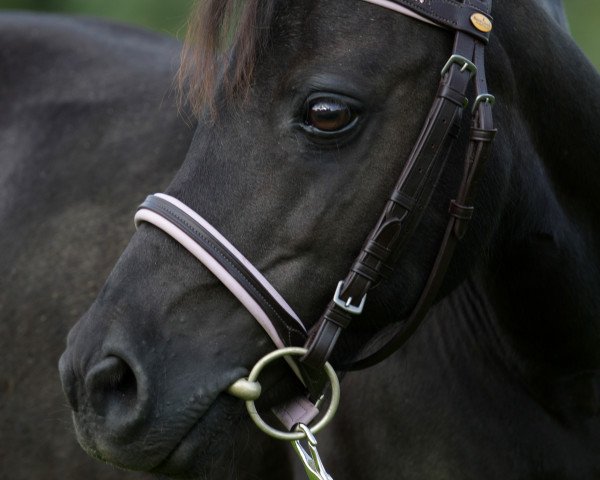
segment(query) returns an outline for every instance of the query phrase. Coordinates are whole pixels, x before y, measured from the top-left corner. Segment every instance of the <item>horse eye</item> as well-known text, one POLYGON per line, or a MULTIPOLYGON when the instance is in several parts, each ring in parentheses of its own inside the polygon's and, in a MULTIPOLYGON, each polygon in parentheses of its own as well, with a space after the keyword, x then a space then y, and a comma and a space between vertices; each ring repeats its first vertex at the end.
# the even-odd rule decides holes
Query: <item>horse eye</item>
POLYGON ((357 115, 349 105, 340 100, 332 98, 318 98, 308 102, 305 120, 305 124, 319 131, 331 133, 340 131, 346 128, 355 120, 357 115))

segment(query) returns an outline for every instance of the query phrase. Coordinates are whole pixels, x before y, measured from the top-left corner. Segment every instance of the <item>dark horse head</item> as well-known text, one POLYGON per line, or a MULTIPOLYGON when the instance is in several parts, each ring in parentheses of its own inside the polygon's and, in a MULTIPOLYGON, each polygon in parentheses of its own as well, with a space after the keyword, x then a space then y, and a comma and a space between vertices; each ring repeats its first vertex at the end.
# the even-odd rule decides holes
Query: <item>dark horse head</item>
MULTIPOLYGON (((203 97, 208 124, 199 128, 181 169, 166 191, 205 217, 264 274, 310 328, 319 316, 376 222, 418 136, 439 83, 440 70, 452 52, 453 33, 359 0, 248 1, 241 7, 217 0, 208 2, 199 35, 202 53, 191 49, 191 79, 195 100, 203 97), (233 35, 233 53, 217 63, 221 39, 233 35), (227 27, 228 15, 240 19, 237 31, 227 27)), ((436 308, 449 325, 432 337, 429 351, 410 374, 428 379, 425 364, 444 346, 448 368, 455 364, 465 377, 477 366, 526 387, 534 404, 567 417, 555 388, 558 381, 598 369, 598 269, 586 259, 597 259, 599 204, 594 182, 599 176, 598 145, 590 126, 598 124, 600 80, 561 27, 535 1, 504 0, 494 6, 495 27, 486 54, 489 85, 498 100, 495 115, 500 130, 480 186, 474 217, 445 277, 436 308), (463 350, 475 338, 480 347, 463 350)), ((188 475, 220 467, 216 460, 247 435, 243 405, 224 391, 273 346, 267 336, 229 291, 179 244, 152 225, 141 224, 95 302, 71 332, 61 363, 61 377, 71 406, 80 443, 94 456, 127 468, 188 475)), ((423 215, 387 280, 371 293, 361 320, 344 334, 341 356, 352 357, 363 343, 383 327, 406 320, 422 292, 446 229, 449 202, 460 183, 467 140, 461 135, 423 215)), ((418 419, 417 405, 404 414, 418 419)), ((512 397, 494 411, 514 405, 512 397)))

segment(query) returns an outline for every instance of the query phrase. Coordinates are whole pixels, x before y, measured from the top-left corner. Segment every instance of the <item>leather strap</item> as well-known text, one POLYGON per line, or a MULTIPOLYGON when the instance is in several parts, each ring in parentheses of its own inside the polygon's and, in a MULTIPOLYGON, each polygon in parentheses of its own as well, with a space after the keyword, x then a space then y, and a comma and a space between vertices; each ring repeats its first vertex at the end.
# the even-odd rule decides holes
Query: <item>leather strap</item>
POLYGON ((395 3, 400 4, 410 9, 440 25, 447 27, 448 29, 465 33, 485 44, 488 44, 491 28, 492 16, 490 16, 491 6, 491 2, 466 0, 462 2, 455 0, 391 0, 395 3), (485 16, 490 23, 490 29, 487 31, 483 31, 476 27, 472 16, 477 14, 485 16))
MULTIPOLYGON (((464 235, 474 210, 472 204, 477 188, 477 184, 490 153, 492 141, 496 133, 493 124, 490 102, 478 103, 472 122, 470 140, 464 165, 464 172, 457 199, 451 200, 449 210, 450 217, 441 246, 425 287, 417 303, 408 320, 397 326, 394 333, 386 331, 385 335, 392 337, 387 339, 384 345, 375 352, 352 363, 340 367, 343 371, 358 370, 370 367, 382 361, 400 348, 412 335, 422 322, 434 301, 441 285, 451 259, 458 243, 464 235)), ((476 57, 478 72, 476 85, 477 97, 487 91, 483 57, 483 46, 477 48, 476 57)), ((371 343, 378 344, 381 340, 381 336, 371 343)))
MULTIPOLYGON (((404 342, 396 339, 407 337, 415 330, 433 301, 455 248, 455 242, 463 237, 473 212, 470 202, 494 133, 491 121, 491 106, 487 102, 481 102, 482 98, 488 99, 483 58, 483 44, 479 35, 466 34, 460 28, 456 35, 452 56, 444 68, 438 92, 417 142, 405 166, 383 213, 342 285, 341 291, 327 307, 323 315, 310 332, 306 347, 310 350, 300 361, 316 371, 329 358, 342 331, 351 321, 357 310, 355 302, 363 300, 367 294, 389 271, 419 221, 443 170, 453 144, 458 135, 462 111, 467 103, 466 92, 473 73, 476 79, 476 113, 465 164, 465 170, 457 198, 450 203, 450 220, 435 263, 421 297, 406 324, 406 336, 398 332, 380 354, 375 354, 372 358, 383 359, 404 342), (344 321, 333 321, 334 316, 344 321)), ((360 368, 377 362, 369 357, 344 368, 360 368)), ((449 23, 466 11, 462 3, 449 23)), ((454 2, 434 2, 441 11, 454 2)), ((491 2, 481 2, 488 18, 491 2)), ((414 3, 395 0, 408 6, 414 3)), ((429 8, 434 4, 427 1, 429 8)))
MULTIPOLYGON (((235 296, 238 284, 244 292, 249 294, 267 316, 269 324, 265 325, 264 321, 260 322, 267 332, 280 347, 302 345, 306 338, 304 326, 290 308, 268 283, 266 279, 227 241, 209 224, 196 213, 191 211, 186 211, 187 207, 171 197, 161 194, 148 196, 138 209, 138 214, 147 211, 154 212, 185 234, 202 249, 228 273, 234 281, 233 285, 228 282, 222 280, 235 296), (277 330, 275 335, 270 331, 277 330)), ((148 220, 136 215, 136 222, 148 220)))
POLYGON ((461 31, 477 38, 484 43, 488 43, 492 19, 488 12, 483 11, 475 2, 461 2, 456 0, 362 0, 417 19, 436 26, 446 28, 455 31, 461 31), (483 15, 486 19, 476 18, 487 27, 486 18, 490 29, 480 30, 482 23, 477 23, 478 29, 473 19, 473 15, 483 15))

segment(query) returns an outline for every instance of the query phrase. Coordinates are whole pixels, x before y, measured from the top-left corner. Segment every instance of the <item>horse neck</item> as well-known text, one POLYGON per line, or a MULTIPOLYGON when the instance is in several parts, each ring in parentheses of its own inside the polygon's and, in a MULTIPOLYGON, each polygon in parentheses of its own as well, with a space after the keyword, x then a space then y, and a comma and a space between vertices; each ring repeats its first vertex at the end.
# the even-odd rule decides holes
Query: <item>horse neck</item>
POLYGON ((504 357, 518 368, 530 384, 543 385, 586 371, 600 371, 600 273, 598 267, 600 256, 600 202, 597 186, 600 175, 600 147, 595 130, 600 124, 600 77, 561 27, 533 3, 520 1, 501 3, 494 14, 500 26, 488 53, 488 77, 501 105, 497 110, 499 133, 495 147, 495 168, 504 173, 503 189, 497 234, 489 256, 489 262, 469 288, 486 297, 494 313, 488 320, 497 324, 510 354, 504 357))
MULTIPOLYGON (((589 233, 596 238, 600 233, 600 204, 597 192, 597 183, 600 178, 600 144, 596 130, 600 124, 600 76, 566 31, 540 8, 538 2, 506 1, 499 4, 498 23, 505 18, 517 19, 500 25, 498 29, 498 49, 492 50, 492 56, 497 52, 502 59, 494 64, 498 69, 489 73, 492 80, 496 77, 504 84, 510 82, 507 93, 513 106, 512 115, 517 114, 525 125, 520 135, 526 135, 535 152, 539 165, 551 186, 562 208, 569 217, 588 224, 589 233)), ((516 163, 512 169, 519 170, 522 166, 516 163)), ((525 177, 531 173, 524 170, 525 177)))

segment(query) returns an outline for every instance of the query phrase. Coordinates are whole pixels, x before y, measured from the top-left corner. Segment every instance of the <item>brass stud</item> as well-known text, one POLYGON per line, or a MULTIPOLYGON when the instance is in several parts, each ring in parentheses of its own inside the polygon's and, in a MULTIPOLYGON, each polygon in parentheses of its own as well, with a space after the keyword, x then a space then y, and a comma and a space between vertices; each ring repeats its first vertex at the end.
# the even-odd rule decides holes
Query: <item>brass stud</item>
POLYGON ((482 32, 486 33, 491 31, 493 27, 492 28, 492 23, 490 19, 486 16, 480 13, 473 13, 470 18, 471 22, 476 29, 482 32))

